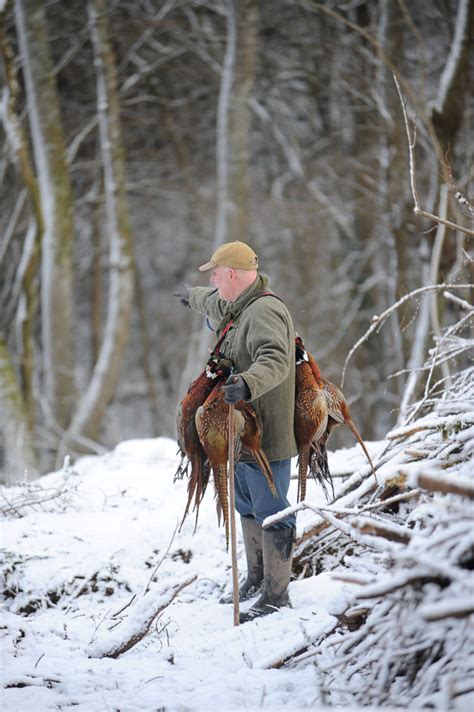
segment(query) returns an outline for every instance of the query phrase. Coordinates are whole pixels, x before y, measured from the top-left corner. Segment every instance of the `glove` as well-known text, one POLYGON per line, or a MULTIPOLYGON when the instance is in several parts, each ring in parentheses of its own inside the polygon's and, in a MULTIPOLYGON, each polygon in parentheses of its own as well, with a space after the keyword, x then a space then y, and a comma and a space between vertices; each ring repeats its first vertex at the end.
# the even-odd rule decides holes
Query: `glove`
POLYGON ((225 403, 234 404, 242 400, 246 400, 250 399, 251 393, 246 383, 240 374, 232 374, 227 380, 223 387, 225 403))
POLYGON ((181 305, 189 307, 189 299, 192 288, 186 284, 182 284, 180 288, 175 292, 174 291, 173 295, 179 298, 181 305))

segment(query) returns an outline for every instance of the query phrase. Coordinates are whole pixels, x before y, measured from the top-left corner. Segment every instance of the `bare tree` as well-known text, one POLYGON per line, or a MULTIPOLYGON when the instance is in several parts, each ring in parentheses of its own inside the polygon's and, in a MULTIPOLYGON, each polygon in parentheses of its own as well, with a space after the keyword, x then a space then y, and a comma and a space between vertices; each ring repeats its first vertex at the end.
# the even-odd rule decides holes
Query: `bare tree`
POLYGON ((215 237, 216 244, 223 241, 245 240, 249 233, 249 174, 250 170, 249 153, 249 145, 251 113, 248 106, 255 78, 257 50, 258 3, 254 0, 243 0, 229 3, 228 32, 228 45, 219 101, 218 150, 218 160, 223 163, 218 165, 218 185, 221 190, 218 206, 218 220, 215 237), (222 229, 219 220, 223 219, 220 215, 220 211, 224 212, 226 224, 223 235, 218 231, 222 229), (228 81, 231 85, 231 91, 228 97, 226 90, 228 81), (233 75, 230 79, 226 73, 233 75))
POLYGON ((30 128, 37 173, 40 199, 44 229, 41 258, 41 306, 42 360, 44 396, 47 400, 52 413, 60 427, 66 427, 70 418, 74 397, 73 337, 72 248, 74 238, 72 193, 65 158, 65 149, 58 97, 47 35, 44 3, 39 0, 18 0, 15 4, 15 18, 26 90, 30 128))
POLYGON ((129 226, 126 202, 124 150, 121 137, 118 94, 115 61, 110 43, 105 0, 93 0, 88 7, 95 61, 97 84, 97 105, 105 194, 106 230, 109 236, 109 287, 107 313, 101 347, 90 382, 73 418, 61 449, 61 456, 65 444, 76 441, 76 445, 83 437, 97 441, 106 406, 115 392, 123 353, 127 338, 133 298, 133 275, 132 238, 129 226))
MULTIPOLYGON (((213 251, 221 244, 227 241, 248 239, 249 223, 249 141, 250 110, 249 103, 255 75, 257 44, 258 4, 256 0, 225 0, 227 24, 226 49, 221 74, 217 113, 216 144, 216 193, 217 201, 213 251)), ((183 372, 181 383, 183 391, 195 374, 195 370, 204 364, 209 343, 209 330, 205 323, 199 330, 198 349, 196 358, 195 338, 191 338, 186 367, 183 372)))
MULTIPOLYGON (((16 314, 21 324, 21 345, 20 364, 22 393, 25 403, 30 432, 33 432, 35 417, 35 401, 33 393, 33 385, 35 366, 33 342, 33 334, 37 303, 37 290, 34 285, 34 278, 38 268, 40 256, 40 246, 43 233, 43 217, 38 187, 30 154, 28 139, 18 112, 18 98, 20 90, 13 50, 5 29, 5 11, 0 14, 0 51, 3 59, 4 81, 2 101, 0 114, 15 165, 20 174, 28 192, 33 215, 25 235, 22 251, 14 281, 7 287, 6 294, 2 301, 2 328, 8 333, 9 325, 16 314), (24 294, 24 305, 20 305, 24 294)), ((17 217, 22 213, 26 192, 22 190, 14 212, 17 217)), ((5 239, 5 246, 0 257, 0 265, 8 251, 9 235, 5 239)), ((15 224, 13 220, 9 233, 13 237, 15 224)))

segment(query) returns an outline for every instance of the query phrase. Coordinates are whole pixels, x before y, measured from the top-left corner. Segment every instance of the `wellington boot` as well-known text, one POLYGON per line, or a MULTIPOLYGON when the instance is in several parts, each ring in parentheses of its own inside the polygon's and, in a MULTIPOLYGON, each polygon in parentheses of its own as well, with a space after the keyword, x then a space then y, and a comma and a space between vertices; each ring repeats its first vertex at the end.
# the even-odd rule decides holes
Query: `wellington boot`
POLYGON ((264 589, 260 597, 247 612, 240 614, 240 623, 244 623, 272 613, 283 607, 291 607, 291 602, 287 591, 290 580, 295 534, 295 528, 286 528, 270 529, 264 530, 262 536, 264 571, 264 589))
MULTIPOLYGON (((261 589, 263 585, 263 574, 262 531, 261 525, 257 523, 253 517, 249 516, 241 516, 241 523, 247 562, 247 577, 243 583, 239 586, 239 600, 244 601, 248 600, 257 594, 261 589)), ((218 601, 225 604, 233 602, 233 593, 231 592, 222 596, 218 601)))

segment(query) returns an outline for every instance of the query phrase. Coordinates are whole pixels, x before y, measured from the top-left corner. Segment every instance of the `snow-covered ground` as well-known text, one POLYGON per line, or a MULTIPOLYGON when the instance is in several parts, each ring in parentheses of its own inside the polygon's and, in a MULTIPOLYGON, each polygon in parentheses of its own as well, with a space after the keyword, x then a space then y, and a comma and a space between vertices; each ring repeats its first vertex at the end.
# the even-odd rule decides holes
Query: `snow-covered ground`
MULTIPOLYGON (((380 503, 373 502, 375 483, 359 446, 328 455, 338 497, 328 511, 323 494, 311 479, 306 500, 313 508, 298 511, 298 535, 313 532, 296 554, 307 576, 289 584, 293 607, 238 627, 233 626, 233 606, 218 604, 219 596, 231 587, 231 568, 222 527, 218 528, 211 484, 203 501, 196 532, 193 515, 179 528, 186 499, 186 480, 173 482, 179 460, 176 441, 162 438, 124 442, 107 455, 84 458, 28 486, 4 488, 1 492, 3 565, 4 578, 0 626, 2 681, 0 708, 6 712, 42 712, 52 710, 178 712, 209 710, 323 710, 329 706, 347 709, 404 709, 471 710, 474 691, 468 672, 474 667, 474 654, 468 616, 473 607, 469 593, 470 491, 474 427, 470 411, 441 429, 420 419, 408 442, 403 432, 381 443, 366 443, 377 464, 378 492, 402 477, 414 488, 399 495, 408 502, 381 516, 380 503), (467 500, 455 494, 420 494, 417 476, 435 471, 435 487, 459 483, 467 500), (306 547, 325 518, 337 526, 322 533, 315 558, 306 547), (148 620, 153 622, 146 635, 140 638, 148 620), (120 651, 129 640, 136 643, 120 651)), ((239 571, 246 573, 239 529, 239 571)), ((297 482, 293 479, 289 499, 295 503, 297 482)))
MULTIPOLYGON (((290 584, 293 607, 239 627, 233 627, 233 606, 218 604, 219 595, 231 586, 230 554, 226 552, 223 528, 218 528, 211 486, 203 502, 196 532, 192 515, 177 532, 186 499, 186 481, 172 482, 178 463, 177 444, 171 439, 125 441, 104 457, 85 457, 75 462, 72 473, 58 472, 42 478, 41 485, 46 491, 63 487, 64 497, 24 511, 25 516, 3 521, 2 532, 6 598, 1 612, 2 660, 2 710, 32 712, 73 709, 82 712, 151 710, 312 709, 320 698, 320 678, 312 663, 298 670, 270 667, 288 653, 304 647, 308 637, 315 638, 334 628, 335 618, 328 612, 338 608, 351 586, 332 579, 329 572, 290 584), (146 613, 171 587, 195 575, 195 580, 183 589, 159 617, 144 640, 116 659, 99 656, 146 618, 146 613)), ((364 464, 357 448, 329 455, 333 473, 364 464)), ((310 499, 325 501, 313 481, 308 484, 310 499)), ((239 528, 239 572, 246 572, 239 528)), ((298 515, 299 531, 313 513, 301 511, 298 515)), ((19 489, 8 488, 2 494, 12 501, 19 489)), ((297 483, 293 480, 289 499, 295 501, 297 483)))

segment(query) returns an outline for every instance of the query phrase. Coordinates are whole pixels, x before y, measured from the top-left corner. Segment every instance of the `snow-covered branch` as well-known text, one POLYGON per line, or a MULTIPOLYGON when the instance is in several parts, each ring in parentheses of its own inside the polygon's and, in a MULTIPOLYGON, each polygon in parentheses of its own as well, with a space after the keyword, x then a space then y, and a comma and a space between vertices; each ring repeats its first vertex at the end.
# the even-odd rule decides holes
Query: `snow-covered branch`
POLYGON ((473 284, 443 284, 431 285, 418 288, 400 298, 396 303, 392 305, 381 314, 372 316, 372 324, 366 332, 356 343, 351 349, 345 361, 342 373, 341 382, 341 388, 344 384, 345 375, 349 361, 358 349, 372 334, 380 329, 390 315, 408 301, 421 294, 434 291, 444 293, 444 290, 472 289, 474 286, 473 284))
POLYGON ((183 579, 170 586, 169 580, 164 587, 156 586, 129 608, 126 619, 120 622, 119 625, 113 624, 105 636, 90 646, 89 657, 101 657, 116 658, 129 650, 138 643, 146 636, 155 620, 172 602, 181 591, 196 580, 198 575, 194 574, 183 579))

